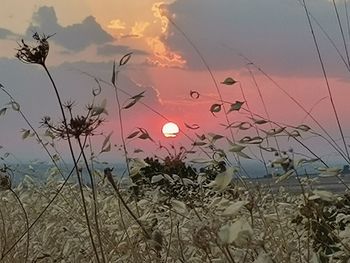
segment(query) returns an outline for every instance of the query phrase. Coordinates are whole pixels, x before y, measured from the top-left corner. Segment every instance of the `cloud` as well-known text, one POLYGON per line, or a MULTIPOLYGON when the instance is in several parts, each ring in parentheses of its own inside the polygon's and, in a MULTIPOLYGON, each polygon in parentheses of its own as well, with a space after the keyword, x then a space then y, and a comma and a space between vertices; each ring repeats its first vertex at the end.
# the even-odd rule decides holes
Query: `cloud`
POLYGON ((6 39, 12 36, 16 36, 16 34, 11 31, 4 28, 0 28, 0 39, 6 39))
POLYGON ((103 56, 109 56, 117 54, 124 54, 132 52, 133 54, 138 55, 147 55, 148 53, 144 51, 136 49, 131 49, 130 47, 122 45, 117 45, 108 44, 101 46, 97 47, 97 54, 103 56))
POLYGON ((30 37, 33 33, 33 31, 38 31, 47 34, 57 34, 51 39, 56 43, 71 51, 82 51, 87 47, 94 44, 104 44, 113 41, 113 37, 105 31, 102 28, 96 21, 93 16, 88 16, 80 23, 75 24, 64 27, 59 24, 57 18, 54 8, 52 7, 43 6, 38 9, 38 11, 33 14, 32 23, 28 28, 26 32, 26 36, 30 37))
POLYGON ((126 28, 126 23, 121 21, 120 19, 113 19, 115 20, 111 20, 107 26, 107 27, 111 29, 122 30, 126 28))
MULTIPOLYGON (((247 62, 236 54, 242 53, 269 72, 286 75, 320 74, 320 67, 304 9, 297 1, 261 0, 220 0, 216 1, 206 0, 178 0, 169 5, 161 7, 167 9, 168 15, 193 43, 210 66, 214 69, 221 70, 242 68, 247 62)), ((164 28, 166 32, 160 39, 167 48, 181 55, 187 62, 187 66, 192 69, 201 70, 205 68, 198 54, 181 32, 173 25, 164 23, 164 28)), ((326 0, 309 1, 309 10, 312 14, 328 33, 335 42, 340 50, 344 53, 338 25, 331 4, 326 0)), ((328 70, 333 74, 344 74, 344 68, 335 50, 315 22, 313 21, 314 29, 328 70)), ((341 12, 342 18, 346 22, 343 12, 341 12)))
POLYGON ((150 23, 148 22, 137 22, 137 20, 133 26, 132 26, 130 35, 137 35, 139 37, 143 37, 144 35, 144 31, 145 31, 148 26, 149 28, 150 23))

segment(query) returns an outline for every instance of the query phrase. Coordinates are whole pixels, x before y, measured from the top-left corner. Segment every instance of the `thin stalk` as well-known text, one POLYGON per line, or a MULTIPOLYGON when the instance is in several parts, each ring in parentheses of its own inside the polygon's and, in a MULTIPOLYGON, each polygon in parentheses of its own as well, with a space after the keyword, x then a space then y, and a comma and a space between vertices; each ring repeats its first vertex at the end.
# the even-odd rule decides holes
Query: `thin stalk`
MULTIPOLYGON (((267 73, 261 68, 258 66, 252 61, 245 56, 241 54, 238 55, 245 59, 248 63, 252 65, 268 79, 290 99, 302 110, 316 123, 319 128, 323 131, 339 150, 339 151, 343 151, 339 146, 335 140, 333 138, 328 132, 312 114, 296 99, 292 96, 283 88, 267 73)), ((350 163, 350 158, 343 155, 342 156, 346 162, 350 163)))
POLYGON ((92 246, 94 251, 97 262, 100 263, 100 261, 96 246, 93 237, 90 221, 88 214, 85 198, 84 196, 83 185, 80 175, 79 169, 77 165, 76 157, 75 157, 72 144, 71 139, 68 128, 67 120, 64 109, 63 108, 63 104, 61 100, 60 95, 57 88, 55 83, 48 69, 45 64, 42 64, 42 65, 50 80, 55 92, 58 101, 62 116, 64 125, 66 129, 67 140, 68 142, 70 152, 74 165, 75 170, 77 175, 79 186, 79 188, 82 200, 85 217, 89 234, 91 241, 92 246))
POLYGON ((115 182, 111 173, 107 173, 106 176, 108 180, 111 184, 115 191, 117 195, 117 196, 125 208, 138 225, 139 225, 143 232, 146 238, 149 239, 151 238, 150 234, 148 232, 142 224, 131 210, 125 201, 118 188, 118 187, 115 182))
POLYGON ((339 28, 342 38, 345 52, 346 54, 346 56, 347 60, 349 66, 350 65, 350 61, 349 56, 347 44, 345 39, 345 35, 344 33, 342 24, 340 18, 337 6, 335 0, 332 0, 334 8, 336 15, 339 28))
MULTIPOLYGON (((54 196, 48 203, 45 207, 36 218, 30 225, 27 230, 23 232, 19 238, 15 241, 9 249, 2 253, 2 255, 0 259, 0 261, 3 260, 22 239, 27 233, 39 220, 44 214, 51 205, 56 199, 61 192, 68 181, 70 177, 73 173, 75 168, 72 168, 72 169, 67 177, 61 186, 56 192, 54 196)), ((81 153, 78 157, 77 161, 79 161, 81 156, 81 153)))
POLYGON ((321 66, 322 71, 326 85, 332 107, 334 114, 342 140, 346 154, 346 155, 349 161, 350 157, 347 145, 346 144, 344 135, 343 131, 338 115, 333 98, 333 94, 332 94, 328 80, 328 79, 324 64, 319 47, 314 31, 308 11, 308 9, 306 5, 305 0, 303 0, 304 8, 307 18, 309 26, 312 36, 317 53, 318 58, 321 66))
POLYGON ((348 9, 347 4, 347 0, 344 0, 344 6, 346 15, 346 19, 348 38, 350 38, 350 23, 348 9))
MULTIPOLYGON (((265 113, 268 119, 271 119, 264 99, 260 88, 257 82, 253 73, 249 67, 247 67, 248 70, 252 78, 254 85, 256 88, 258 92, 260 100, 261 100, 265 113)), ((276 146, 279 152, 281 152, 278 141, 276 136, 273 136, 275 140, 276 146)), ((270 126, 272 129, 272 126, 270 122, 270 126)), ((250 111, 249 107, 248 110, 250 111)))
POLYGON ((97 235, 101 253, 102 261, 104 263, 106 263, 105 255, 104 253, 103 244, 101 239, 101 235, 99 223, 98 210, 97 195, 96 191, 97 191, 93 176, 89 166, 88 161, 85 154, 83 146, 79 137, 77 139, 83 158, 84 162, 88 172, 90 179, 92 188, 94 217, 96 228, 97 235))
POLYGON ((28 260, 29 248, 29 242, 30 238, 29 233, 29 221, 27 213, 22 202, 17 194, 14 190, 10 188, 9 190, 10 190, 15 197, 19 204, 24 214, 26 226, 27 230, 26 229, 27 235, 26 249, 25 258, 25 262, 29 261, 28 260))

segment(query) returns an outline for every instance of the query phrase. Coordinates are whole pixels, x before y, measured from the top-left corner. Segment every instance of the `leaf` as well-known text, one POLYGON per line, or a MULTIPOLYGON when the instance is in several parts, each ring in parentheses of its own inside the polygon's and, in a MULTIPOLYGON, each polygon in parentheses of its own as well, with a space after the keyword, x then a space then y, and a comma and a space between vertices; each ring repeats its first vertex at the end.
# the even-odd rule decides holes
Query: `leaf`
POLYGON ((159 182, 164 179, 163 175, 159 174, 161 175, 155 175, 151 178, 151 182, 152 184, 155 183, 159 182))
POLYGON ((114 60, 113 65, 113 67, 112 72, 113 70, 112 75, 111 81, 113 85, 114 86, 115 86, 116 76, 116 65, 114 60))
POLYGON ((105 99, 103 99, 103 100, 99 106, 94 106, 91 112, 91 116, 97 116, 103 113, 106 113, 104 114, 108 115, 108 113, 106 109, 107 100, 105 99))
POLYGON ((258 125, 260 125, 268 123, 268 121, 263 119, 257 119, 251 118, 254 123, 258 125))
POLYGON ((8 104, 11 104, 12 109, 15 111, 20 111, 20 106, 17 102, 13 101, 12 101, 8 104))
POLYGON ((248 136, 243 137, 240 141, 239 139, 239 143, 248 144, 261 144, 263 142, 263 138, 259 136, 252 137, 248 136))
POLYGON ((148 139, 152 141, 153 143, 154 141, 151 137, 147 131, 148 130, 142 129, 144 128, 139 128, 139 129, 141 133, 142 134, 138 136, 138 138, 144 140, 148 139))
POLYGON ((253 230, 248 222, 250 221, 243 217, 241 217, 233 223, 229 223, 220 228, 218 235, 222 243, 227 245, 233 243, 238 247, 243 247, 249 243, 253 235, 253 230))
POLYGON ((302 158, 296 161, 295 162, 295 166, 298 167, 302 166, 303 164, 316 162, 320 160, 316 158, 317 159, 308 159, 302 158))
POLYGON ((186 123, 184 123, 185 127, 187 127, 189 129, 195 130, 200 128, 201 127, 197 124, 194 124, 190 125, 186 123))
POLYGON ((126 64, 127 64, 131 57, 132 53, 131 51, 130 53, 128 53, 121 58, 119 64, 121 66, 125 65, 126 64))
POLYGON ((332 177, 330 176, 336 176, 340 174, 341 174, 342 170, 342 169, 335 167, 331 167, 329 168, 319 168, 318 170, 320 171, 320 175, 324 177, 328 176, 332 177))
POLYGON ((106 135, 106 138, 104 140, 101 148, 104 149, 107 144, 108 143, 109 143, 110 138, 113 132, 113 131, 109 133, 107 137, 106 135))
POLYGON ((109 152, 111 149, 111 145, 112 144, 108 143, 107 147, 102 149, 100 152, 101 153, 105 152, 109 152))
POLYGON ((210 108, 210 112, 215 116, 214 112, 215 113, 217 113, 221 111, 221 109, 222 105, 220 104, 213 104, 210 108))
POLYGON ((127 139, 131 139, 137 136, 140 132, 141 131, 136 131, 132 133, 125 138, 127 139))
POLYGON ((22 137, 23 140, 27 138, 30 134, 30 130, 27 130, 23 129, 22 132, 23 132, 22 137))
POLYGON ((221 81, 221 84, 228 85, 232 85, 236 83, 238 81, 236 81, 232 78, 231 77, 227 77, 222 83, 221 81))
POLYGON ((226 208, 222 214, 224 216, 233 216, 237 214, 242 207, 249 203, 248 201, 237 201, 226 208))
POLYGON ((209 133, 208 135, 210 136, 212 141, 215 141, 223 138, 225 137, 219 134, 209 133))
POLYGON ((276 181, 275 182, 275 183, 279 183, 284 181, 290 178, 290 177, 294 172, 294 170, 290 170, 288 171, 284 174, 278 177, 276 181))
POLYGON ((196 91, 191 90, 190 93, 191 98, 196 99, 198 99, 200 96, 200 94, 196 91))
POLYGON ((239 111, 244 103, 244 102, 237 101, 233 104, 231 104, 231 106, 228 112, 229 113, 233 111, 239 111))
POLYGON ((0 111, 0 116, 5 115, 5 114, 7 110, 6 106, 4 109, 3 107, 0 111))
POLYGON ((322 190, 314 190, 313 193, 314 195, 310 197, 309 196, 309 200, 314 200, 319 198, 325 201, 331 202, 336 200, 337 196, 334 194, 328 191, 322 190))
POLYGON ((278 150, 276 148, 270 147, 264 147, 260 145, 258 147, 265 151, 270 152, 275 152, 278 150))
POLYGON ((196 137, 200 140, 202 141, 206 139, 206 136, 204 134, 200 135, 196 134, 196 137))
POLYGON ((196 146, 203 146, 207 144, 208 143, 200 141, 196 141, 191 145, 196 146))
POLYGON ((269 131, 261 130, 264 132, 269 136, 273 136, 278 134, 284 131, 286 127, 280 127, 282 128, 274 129, 276 128, 270 129, 269 131))
POLYGON ((290 137, 295 137, 293 138, 297 137, 301 137, 301 135, 299 131, 298 130, 294 130, 288 133, 289 138, 290 137))
POLYGON ((241 157, 248 159, 252 159, 252 158, 243 152, 239 151, 241 152, 237 152, 235 153, 241 157))
POLYGON ((304 124, 298 126, 295 128, 301 130, 305 132, 310 130, 311 128, 308 126, 304 124))
POLYGON ((172 199, 174 200, 171 200, 171 204, 173 208, 176 211, 181 213, 186 212, 187 209, 186 208, 185 202, 184 204, 182 201, 176 200, 172 199))
POLYGON ((236 153, 241 151, 245 148, 247 147, 245 146, 244 146, 237 144, 233 143, 235 144, 232 144, 230 149, 229 150, 230 152, 234 152, 236 153))
POLYGON ((215 180, 208 184, 207 186, 212 187, 216 190, 219 191, 221 191, 225 189, 230 183, 236 170, 232 167, 230 167, 224 172, 220 173, 216 176, 215 180))
POLYGON ((132 100, 125 106, 123 106, 123 109, 127 109, 130 108, 136 104, 140 99, 144 97, 143 95, 145 91, 142 92, 130 98, 129 100, 132 100))

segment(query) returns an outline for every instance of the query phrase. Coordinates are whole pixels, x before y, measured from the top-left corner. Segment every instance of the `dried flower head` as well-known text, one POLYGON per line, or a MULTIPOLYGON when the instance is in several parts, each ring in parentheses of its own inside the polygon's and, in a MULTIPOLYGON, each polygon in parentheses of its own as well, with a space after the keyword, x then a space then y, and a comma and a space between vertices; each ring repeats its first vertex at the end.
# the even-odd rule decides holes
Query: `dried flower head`
POLYGON ((7 174, 3 173, 0 170, 0 190, 7 190, 11 188, 11 180, 9 176, 7 174))
POLYGON ((25 42, 22 38, 21 43, 17 43, 19 44, 19 49, 17 49, 17 52, 15 56, 21 61, 25 63, 31 64, 35 64, 44 65, 49 52, 49 44, 47 40, 53 35, 46 36, 45 34, 41 35, 41 36, 36 32, 35 32, 32 37, 38 43, 34 46, 31 46, 25 43, 25 42))

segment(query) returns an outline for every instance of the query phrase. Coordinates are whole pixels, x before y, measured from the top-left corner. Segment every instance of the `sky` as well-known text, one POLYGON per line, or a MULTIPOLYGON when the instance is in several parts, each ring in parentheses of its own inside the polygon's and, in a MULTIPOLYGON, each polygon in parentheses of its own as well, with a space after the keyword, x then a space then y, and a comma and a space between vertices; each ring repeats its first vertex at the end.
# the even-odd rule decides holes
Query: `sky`
MULTIPOLYGON (((57 102, 45 72, 39 66, 23 64, 15 58, 16 50, 22 38, 29 44, 34 31, 48 35, 55 34, 49 39, 50 51, 46 63, 55 80, 64 100, 75 100, 77 114, 81 113, 92 98, 92 89, 96 88, 95 78, 102 79, 110 84, 113 61, 119 61, 123 55, 132 52, 132 57, 119 74, 118 87, 128 94, 120 93, 122 104, 130 97, 145 91, 143 99, 132 108, 122 111, 124 133, 128 135, 140 127, 147 130, 156 143, 170 146, 190 148, 191 142, 183 133, 174 139, 165 139, 160 132, 167 119, 176 122, 188 137, 195 139, 197 134, 214 133, 232 136, 223 126, 227 121, 222 110, 214 116, 210 111, 211 104, 220 103, 220 93, 223 100, 228 102, 245 101, 244 107, 267 119, 261 97, 263 98, 271 120, 296 126, 305 123, 318 132, 319 128, 290 97, 297 101, 319 121, 336 140, 340 137, 330 101, 326 83, 323 75, 302 1, 294 0, 161 0, 100 0, 1 0, 0 19, 0 83, 13 95, 32 124, 40 131, 40 121, 45 115, 57 120, 60 118, 57 102), (228 76, 239 82, 231 86, 221 84, 228 76), (201 96, 197 99, 192 99, 190 91, 197 91, 201 96), (185 124, 200 126, 197 130, 188 129, 185 124)), ((306 0, 315 35, 325 66, 329 84, 345 136, 350 133, 349 112, 349 71, 346 66, 346 54, 333 3, 328 0, 306 0)), ((21 129, 29 128, 17 112, 9 109, 4 116, 0 116, 0 136, 1 154, 9 152, 21 159, 41 158, 46 155, 34 139, 21 140, 21 129)), ((96 136, 95 149, 99 151, 104 137, 112 131, 111 141, 117 146, 121 144, 118 114, 114 92, 110 85, 103 84, 101 94, 96 98, 99 103, 106 98, 108 115, 102 129, 105 136, 96 136)), ((336 1, 346 44, 349 45, 350 37, 346 17, 346 1, 336 1)), ((130 152, 141 147, 146 151, 165 155, 150 141, 133 140, 127 145, 130 152)), ((333 155, 326 143, 306 137, 308 143, 321 155, 333 155)), ((249 116, 243 110, 228 114, 228 122, 247 121, 249 116)), ((112 151, 106 154, 106 158, 120 158, 119 147, 113 147, 112 151)), ((4 92, 0 96, 0 108, 6 107, 9 99, 4 92)), ((245 135, 243 131, 233 130, 234 136, 238 140, 245 135)), ((288 140, 284 140, 283 148, 298 147, 288 140)))

